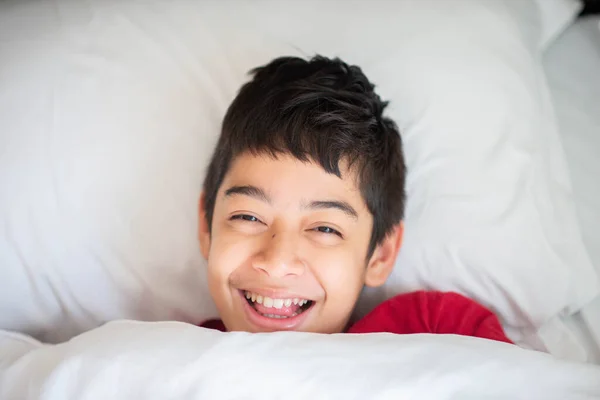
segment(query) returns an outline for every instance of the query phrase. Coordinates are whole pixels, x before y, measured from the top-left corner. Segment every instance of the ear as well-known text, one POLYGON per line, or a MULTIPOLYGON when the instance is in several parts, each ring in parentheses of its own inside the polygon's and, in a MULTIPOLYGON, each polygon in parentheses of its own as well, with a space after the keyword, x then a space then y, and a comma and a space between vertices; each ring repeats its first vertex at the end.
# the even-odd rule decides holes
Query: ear
POLYGON ((208 259, 208 257, 210 246, 210 228, 208 224, 206 216, 205 201, 205 196, 203 192, 200 197, 199 204, 198 234, 199 241, 200 247, 201 252, 205 259, 208 259))
POLYGON ((402 244, 404 229, 404 224, 401 222, 393 228, 393 229, 375 249, 368 263, 365 275, 365 285, 371 287, 377 287, 384 284, 391 273, 393 269, 397 255, 402 244))

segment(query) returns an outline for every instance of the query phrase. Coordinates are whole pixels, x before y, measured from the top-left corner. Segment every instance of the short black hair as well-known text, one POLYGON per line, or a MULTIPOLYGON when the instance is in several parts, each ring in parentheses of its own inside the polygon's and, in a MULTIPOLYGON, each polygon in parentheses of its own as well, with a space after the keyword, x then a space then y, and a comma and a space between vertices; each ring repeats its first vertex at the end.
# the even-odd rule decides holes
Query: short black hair
POLYGON ((405 181, 406 169, 402 149, 402 143, 396 124, 382 114, 387 105, 375 92, 373 85, 358 66, 349 65, 337 58, 331 59, 321 56, 316 56, 309 60, 296 57, 281 57, 251 71, 253 79, 243 86, 227 111, 222 124, 222 131, 208 168, 204 183, 205 209, 207 222, 210 230, 218 190, 234 158, 243 153, 278 155, 289 154, 299 160, 316 162, 327 172, 341 177, 339 161, 347 161, 357 172, 360 192, 373 218, 373 229, 368 250, 369 258, 377 246, 403 218, 405 203, 405 181))

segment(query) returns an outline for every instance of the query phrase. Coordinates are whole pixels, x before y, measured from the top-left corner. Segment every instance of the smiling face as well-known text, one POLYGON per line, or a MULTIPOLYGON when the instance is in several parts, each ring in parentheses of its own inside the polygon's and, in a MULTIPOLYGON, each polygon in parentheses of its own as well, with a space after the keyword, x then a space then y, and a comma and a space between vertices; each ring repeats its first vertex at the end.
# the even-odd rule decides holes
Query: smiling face
POLYGON ((402 239, 402 224, 398 225, 377 247, 371 256, 367 254, 373 223, 373 219, 356 185, 356 174, 351 170, 341 167, 342 177, 326 173, 318 164, 300 161, 290 156, 280 154, 277 158, 266 156, 257 156, 247 153, 236 157, 218 190, 210 230, 206 222, 203 198, 200 207, 200 224, 199 233, 202 252, 208 261, 208 279, 210 290, 224 324, 229 331, 264 332, 286 330, 327 333, 341 332, 345 329, 363 285, 376 286, 383 284, 391 271, 402 239))

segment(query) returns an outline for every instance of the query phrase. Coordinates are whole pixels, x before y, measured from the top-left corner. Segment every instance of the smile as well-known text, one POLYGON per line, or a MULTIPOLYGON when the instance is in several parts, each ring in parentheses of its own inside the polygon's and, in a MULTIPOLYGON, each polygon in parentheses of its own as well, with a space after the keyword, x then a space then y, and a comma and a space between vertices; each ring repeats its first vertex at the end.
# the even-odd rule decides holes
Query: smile
POLYGON ((278 319, 286 319, 295 317, 301 314, 310 308, 315 303, 311 300, 300 298, 273 298, 265 296, 249 291, 244 291, 244 296, 251 307, 260 315, 267 318, 278 319))

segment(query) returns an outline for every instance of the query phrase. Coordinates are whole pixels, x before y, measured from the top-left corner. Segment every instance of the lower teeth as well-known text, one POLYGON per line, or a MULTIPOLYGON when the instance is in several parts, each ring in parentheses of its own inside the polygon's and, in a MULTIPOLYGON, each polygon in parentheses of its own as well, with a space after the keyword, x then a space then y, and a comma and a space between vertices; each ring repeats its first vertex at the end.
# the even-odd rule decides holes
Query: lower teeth
POLYGON ((268 318, 281 319, 285 319, 297 316, 300 313, 295 313, 290 316, 277 315, 273 314, 267 314, 259 313, 263 316, 268 318))

